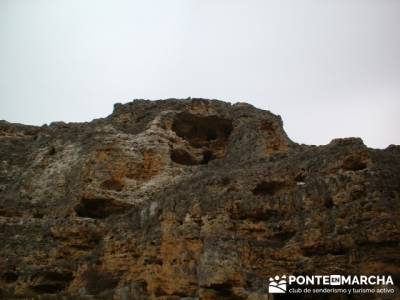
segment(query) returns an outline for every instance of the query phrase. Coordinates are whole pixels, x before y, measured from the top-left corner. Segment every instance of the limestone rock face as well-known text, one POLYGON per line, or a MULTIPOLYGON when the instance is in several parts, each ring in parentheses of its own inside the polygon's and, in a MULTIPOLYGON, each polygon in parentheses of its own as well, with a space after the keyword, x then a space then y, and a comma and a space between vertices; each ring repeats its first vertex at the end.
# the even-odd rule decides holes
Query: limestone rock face
MULTIPOLYGON (((280 117, 244 103, 230 104, 219 101, 202 99, 182 100, 171 99, 163 101, 136 100, 127 104, 116 104, 111 116, 88 123, 55 123, 38 127, 0 122, 0 298, 9 299, 256 299, 273 299, 267 292, 267 281, 270 276, 285 274, 364 274, 384 274, 392 276, 397 285, 400 281, 400 146, 391 146, 383 150, 368 149, 358 138, 337 139, 324 146, 297 145, 285 134, 280 117)), ((340 295, 324 295, 324 299, 346 299, 340 295)), ((374 298, 374 295, 361 295, 359 299, 374 298)))

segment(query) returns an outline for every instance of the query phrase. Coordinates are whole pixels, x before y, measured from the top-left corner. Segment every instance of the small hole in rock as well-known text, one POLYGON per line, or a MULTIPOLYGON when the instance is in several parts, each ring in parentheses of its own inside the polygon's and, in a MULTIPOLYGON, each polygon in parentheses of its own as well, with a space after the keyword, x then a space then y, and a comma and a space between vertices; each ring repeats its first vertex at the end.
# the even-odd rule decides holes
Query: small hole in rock
POLYGON ((42 219, 44 216, 44 214, 40 212, 34 212, 33 214, 33 218, 42 219))
POLYGON ((213 284, 207 289, 210 289, 216 292, 217 299, 231 299, 235 300, 244 299, 234 294, 232 284, 228 282, 224 282, 224 283, 213 284))
POLYGON ((206 164, 210 161, 216 159, 216 156, 210 151, 206 151, 203 153, 203 157, 202 164, 206 164))
POLYGON ((306 178, 306 175, 304 171, 300 171, 302 172, 298 172, 295 176, 295 178, 294 178, 296 182, 304 182, 306 178))
POLYGON ((276 193, 285 187, 285 184, 281 182, 277 181, 272 181, 266 182, 264 181, 260 183, 253 189, 253 194, 256 195, 272 195, 276 193))
POLYGON ((67 271, 68 272, 47 272, 43 274, 38 275, 39 282, 33 286, 31 286, 31 289, 38 293, 51 294, 57 293, 65 289, 70 282, 72 281, 73 277, 72 273, 67 271))
POLYGON ((186 151, 182 149, 173 149, 171 153, 171 160, 176 163, 184 165, 198 165, 199 163, 191 154, 186 151))
POLYGON ((326 208, 332 208, 334 205, 334 203, 331 197, 326 197, 328 198, 325 198, 324 204, 326 208))
POLYGON ((38 293, 43 294, 41 293, 48 294, 52 294, 57 293, 61 291, 65 288, 65 285, 61 283, 50 283, 46 284, 41 284, 31 287, 31 289, 38 293))
POLYGON ((128 206, 122 203, 115 203, 112 199, 92 198, 83 198, 79 204, 75 208, 77 215, 81 217, 96 218, 102 219, 107 217, 113 214, 116 214, 124 212, 128 206))
POLYGON ((55 154, 56 154, 56 150, 54 146, 51 146, 49 150, 48 149, 48 154, 51 156, 55 154))
POLYGON ((11 283, 15 282, 18 278, 18 274, 17 274, 13 272, 4 272, 2 276, 2 279, 7 283, 11 283))

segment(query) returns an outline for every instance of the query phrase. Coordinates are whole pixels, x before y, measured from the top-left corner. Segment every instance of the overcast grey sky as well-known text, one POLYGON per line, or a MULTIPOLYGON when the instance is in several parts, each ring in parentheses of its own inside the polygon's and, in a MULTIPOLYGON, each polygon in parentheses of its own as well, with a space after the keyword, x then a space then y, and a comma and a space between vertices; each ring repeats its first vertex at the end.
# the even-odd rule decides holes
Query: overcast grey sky
POLYGON ((368 146, 382 148, 393 143, 400 145, 400 0, 144 0, 0 0, 0 119, 16 122, 39 125, 57 120, 72 121, 87 121, 110 114, 114 102, 128 102, 135 98, 155 99, 196 97, 215 98, 232 102, 244 101, 282 116, 288 135, 296 142, 312 144, 326 144, 334 137, 360 136, 368 146))

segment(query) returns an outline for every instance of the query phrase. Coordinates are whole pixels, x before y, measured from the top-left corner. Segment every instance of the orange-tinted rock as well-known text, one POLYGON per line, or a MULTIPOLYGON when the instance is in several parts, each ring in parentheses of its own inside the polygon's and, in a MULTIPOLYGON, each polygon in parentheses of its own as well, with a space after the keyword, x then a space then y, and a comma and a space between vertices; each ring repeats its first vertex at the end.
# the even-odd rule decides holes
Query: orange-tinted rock
MULTIPOLYGON (((267 293, 266 284, 269 277, 284 274, 379 274, 392 275, 397 286, 400 279, 400 147, 394 145, 384 150, 369 149, 357 138, 337 139, 324 146, 297 145, 286 136, 280 117, 243 103, 234 104, 202 99, 181 100, 172 99, 165 101, 136 100, 123 105, 117 104, 111 116, 88 123, 53 123, 48 126, 36 127, 0 122, 0 299, 187 299, 274 299, 267 293)), ((344 296, 329 294, 326 299, 348 299, 344 296)), ((376 295, 368 295, 369 299, 381 299, 376 295)))

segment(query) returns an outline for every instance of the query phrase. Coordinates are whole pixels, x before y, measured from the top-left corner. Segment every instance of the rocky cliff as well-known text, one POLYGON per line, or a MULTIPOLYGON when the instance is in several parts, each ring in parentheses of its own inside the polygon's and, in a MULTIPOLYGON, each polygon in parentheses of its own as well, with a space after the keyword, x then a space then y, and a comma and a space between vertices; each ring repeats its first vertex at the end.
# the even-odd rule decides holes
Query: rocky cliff
MULTIPOLYGON (((357 138, 337 139, 324 146, 299 145, 290 140, 284 132, 281 117, 244 103, 230 104, 219 101, 199 99, 185 100, 172 99, 163 101, 136 100, 127 104, 116 104, 110 116, 87 123, 54 123, 40 127, 0 122, 0 299, 15 299, 271 299, 266 290, 267 279, 277 274, 386 274, 392 275, 396 284, 400 283, 400 146, 391 146, 383 150, 369 149, 357 138)), ((323 299, 346 299, 340 295, 328 295, 323 299)), ((376 295, 364 295, 354 299, 376 298, 376 295)), ((316 297, 298 294, 299 299, 316 297)))

